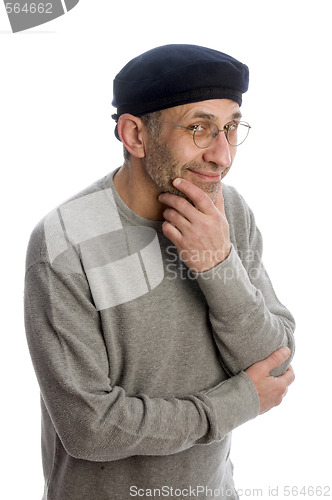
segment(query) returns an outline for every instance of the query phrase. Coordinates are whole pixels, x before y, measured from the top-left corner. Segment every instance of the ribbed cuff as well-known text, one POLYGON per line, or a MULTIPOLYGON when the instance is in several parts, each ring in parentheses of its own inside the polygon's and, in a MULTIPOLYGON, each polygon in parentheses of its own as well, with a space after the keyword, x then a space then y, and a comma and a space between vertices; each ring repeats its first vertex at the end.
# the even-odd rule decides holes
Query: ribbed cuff
POLYGON ((255 387, 251 379, 244 371, 237 375, 223 382, 214 388, 203 393, 209 400, 212 405, 215 415, 215 417, 219 431, 220 439, 223 439, 225 435, 244 423, 258 416, 260 409, 260 404, 258 395, 255 387))

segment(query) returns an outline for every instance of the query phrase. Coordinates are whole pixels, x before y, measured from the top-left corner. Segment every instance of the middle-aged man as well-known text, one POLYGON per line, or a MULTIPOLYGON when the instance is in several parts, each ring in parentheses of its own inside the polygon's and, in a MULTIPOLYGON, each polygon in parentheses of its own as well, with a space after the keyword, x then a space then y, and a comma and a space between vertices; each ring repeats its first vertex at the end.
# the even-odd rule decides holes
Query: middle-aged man
POLYGON ((248 84, 248 68, 233 58, 218 51, 191 45, 170 45, 154 49, 130 61, 114 79, 116 134, 124 146, 124 165, 48 214, 34 230, 28 249, 25 298, 27 338, 41 390, 43 463, 45 479, 44 500, 127 500, 132 497, 237 499, 229 456, 232 429, 279 404, 295 376, 289 364, 293 350, 294 319, 277 298, 261 261, 262 241, 251 211, 235 189, 220 183, 233 163, 237 147, 246 139, 250 126, 241 119, 240 105, 248 84))

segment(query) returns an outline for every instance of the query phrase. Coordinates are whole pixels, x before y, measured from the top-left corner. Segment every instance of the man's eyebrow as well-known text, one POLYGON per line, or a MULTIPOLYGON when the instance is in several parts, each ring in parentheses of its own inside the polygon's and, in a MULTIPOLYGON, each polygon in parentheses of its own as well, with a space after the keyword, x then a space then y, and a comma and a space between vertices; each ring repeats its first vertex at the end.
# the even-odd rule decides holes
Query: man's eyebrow
POLYGON ((240 111, 236 112, 232 115, 232 119, 234 120, 237 119, 241 119, 242 117, 242 115, 240 111))
MULTIPOLYGON (((213 121, 217 120, 217 118, 214 114, 208 113, 201 111, 196 111, 193 116, 193 118, 200 118, 205 120, 209 120, 213 121)), ((240 111, 236 111, 231 117, 231 120, 241 119, 242 117, 242 115, 240 111)))
POLYGON ((201 111, 198 111, 194 113, 193 118, 201 118, 207 120, 215 120, 218 118, 215 115, 201 111))

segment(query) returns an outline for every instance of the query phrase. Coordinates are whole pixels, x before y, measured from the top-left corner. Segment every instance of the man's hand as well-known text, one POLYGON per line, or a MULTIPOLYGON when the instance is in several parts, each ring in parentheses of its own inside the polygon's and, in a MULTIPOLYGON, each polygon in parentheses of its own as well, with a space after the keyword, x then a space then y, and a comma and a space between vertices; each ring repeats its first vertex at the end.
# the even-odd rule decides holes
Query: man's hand
POLYGON ((295 377, 294 372, 291 365, 284 374, 278 377, 274 377, 270 375, 271 370, 279 366, 288 359, 291 351, 287 348, 283 347, 272 353, 269 357, 264 360, 254 364, 246 370, 247 375, 250 377, 256 388, 260 402, 260 414, 265 413, 273 407, 279 405, 286 394, 289 386, 294 381, 295 377))
POLYGON ((169 207, 163 213, 165 220, 163 227, 164 235, 175 245, 182 260, 189 268, 196 272, 203 272, 211 269, 228 257, 231 247, 228 222, 225 215, 223 198, 220 185, 215 204, 204 191, 192 183, 184 179, 175 179, 173 183, 176 188, 182 192, 193 202, 194 206, 185 199, 179 196, 168 193, 160 194, 158 200, 169 207))

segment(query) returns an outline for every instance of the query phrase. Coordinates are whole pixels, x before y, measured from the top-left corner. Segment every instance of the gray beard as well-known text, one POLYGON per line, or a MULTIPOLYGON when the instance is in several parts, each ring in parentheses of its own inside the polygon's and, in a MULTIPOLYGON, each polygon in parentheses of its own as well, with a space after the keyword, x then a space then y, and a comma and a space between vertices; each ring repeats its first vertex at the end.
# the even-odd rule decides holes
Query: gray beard
MULTIPOLYGON (((173 186, 172 182, 177 177, 183 177, 184 172, 189 169, 196 170, 202 170, 202 164, 196 162, 192 162, 182 165, 181 165, 176 161, 167 145, 160 144, 155 140, 150 142, 144 162, 144 166, 147 172, 156 185, 160 188, 162 192, 168 192, 184 198, 193 205, 193 201, 183 193, 173 186)), ((215 202, 220 183, 202 184, 196 183, 196 185, 209 195, 213 202, 215 202)), ((217 165, 209 163, 209 169, 215 170, 219 169, 217 165)))

